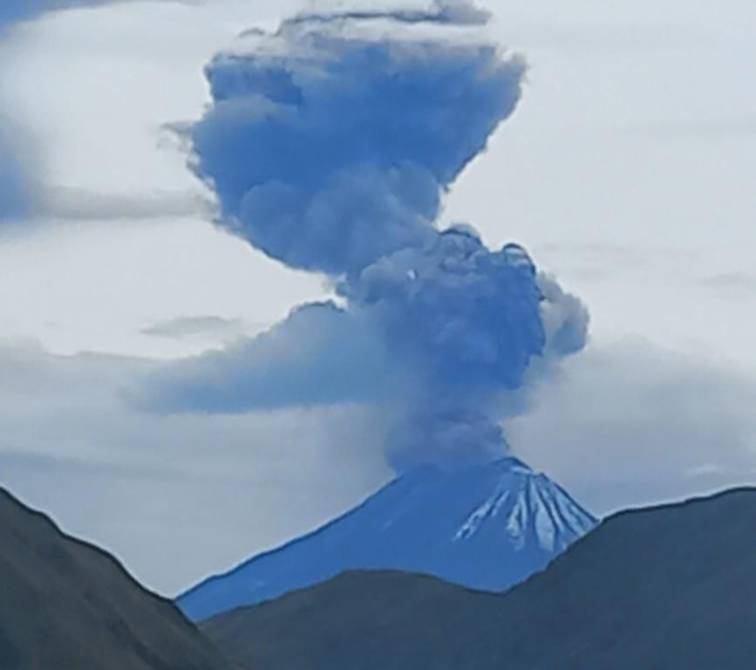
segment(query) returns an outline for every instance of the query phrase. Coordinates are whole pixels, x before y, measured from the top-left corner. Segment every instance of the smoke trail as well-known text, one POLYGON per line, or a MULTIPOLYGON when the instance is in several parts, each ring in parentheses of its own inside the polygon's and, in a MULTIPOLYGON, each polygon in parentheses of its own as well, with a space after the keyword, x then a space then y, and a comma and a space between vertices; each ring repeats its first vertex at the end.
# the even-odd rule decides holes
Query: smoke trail
POLYGON ((324 273, 332 279, 340 304, 309 305, 266 334, 230 350, 182 363, 149 381, 141 401, 161 411, 239 411, 277 406, 347 402, 372 403, 390 425, 387 456, 399 471, 427 461, 448 464, 491 458, 507 449, 499 421, 514 410, 502 398, 522 388, 535 360, 552 362, 584 347, 588 314, 580 302, 538 271, 525 251, 515 244, 491 251, 469 225, 440 231, 435 227, 444 193, 518 104, 525 67, 518 57, 509 57, 470 30, 483 16, 467 3, 438 3, 427 13, 350 12, 303 16, 284 22, 276 34, 250 33, 235 51, 218 55, 206 69, 214 104, 190 131, 195 153, 193 168, 218 194, 222 226, 288 266, 324 273))

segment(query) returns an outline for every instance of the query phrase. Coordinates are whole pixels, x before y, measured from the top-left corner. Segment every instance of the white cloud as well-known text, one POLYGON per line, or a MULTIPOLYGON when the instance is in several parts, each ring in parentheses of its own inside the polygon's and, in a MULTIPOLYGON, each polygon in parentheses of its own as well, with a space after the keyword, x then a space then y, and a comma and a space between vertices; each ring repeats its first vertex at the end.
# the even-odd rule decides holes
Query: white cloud
POLYGON ((371 449, 371 433, 379 440, 380 430, 356 410, 344 407, 314 412, 262 413, 237 417, 155 417, 130 412, 120 400, 121 389, 136 375, 155 363, 143 360, 91 355, 68 357, 51 356, 33 345, 0 345, 0 482, 25 500, 53 514, 66 530, 94 541, 116 553, 142 582, 165 593, 175 593, 209 573, 230 567, 248 555, 275 545, 311 528, 353 504, 383 482, 387 474, 377 445, 371 449))
POLYGON ((732 485, 756 482, 756 417, 751 410, 756 402, 756 379, 720 361, 662 350, 642 341, 630 341, 592 350, 568 362, 563 373, 534 392, 534 411, 513 421, 510 434, 516 452, 560 479, 578 498, 600 513, 662 500, 672 500, 732 485))
MULTIPOLYGON (((726 338, 731 355, 756 370, 756 358, 750 344, 756 336, 756 320, 742 320, 740 305, 700 288, 701 262, 710 275, 750 272, 756 214, 750 181, 753 152, 749 142, 700 142, 689 132, 674 142, 627 132, 627 127, 645 125, 692 128, 721 119, 750 118, 756 105, 753 88, 741 86, 756 52, 737 26, 749 25, 756 9, 748 0, 733 0, 726 16, 710 3, 664 0, 651 6, 623 0, 610 6, 597 0, 582 0, 563 7, 548 0, 501 2, 486 1, 500 20, 494 30, 501 41, 525 52, 532 66, 522 107, 453 190, 447 206, 448 219, 472 221, 494 243, 516 240, 535 253, 536 260, 587 301, 594 315, 593 336, 601 340, 639 334, 669 348, 691 351, 720 347, 726 338), (553 244, 597 249, 608 245, 628 249, 641 258, 673 247, 687 262, 655 263, 653 269, 594 253, 599 272, 581 266, 571 254, 541 252, 542 247, 553 244), (646 37, 664 30, 675 38, 663 48, 651 48, 646 37), (622 33, 622 49, 593 51, 585 46, 602 40, 614 43, 622 33), (735 334, 721 324, 740 322, 735 334)), ((98 195, 98 199, 57 198, 57 213, 108 218, 123 212, 141 217, 181 210, 203 191, 185 169, 181 152, 161 146, 159 128, 167 122, 197 118, 207 98, 201 69, 211 55, 249 25, 271 22, 304 3, 296 1, 216 0, 196 8, 162 3, 138 3, 56 15, 16 31, 0 55, 0 81, 10 100, 3 110, 24 119, 45 146, 44 179, 55 185, 98 195)), ((206 256, 219 285, 237 282, 239 263, 214 245, 206 256)), ((155 302, 151 321, 210 312, 203 302, 173 314, 164 302, 155 302)), ((281 314, 293 305, 285 289, 289 280, 272 270, 267 284, 275 288, 281 314)), ((58 347, 56 336, 43 324, 32 324, 20 308, 11 320, 28 323, 27 332, 58 347)), ((71 295, 72 307, 88 336, 80 345, 89 348, 98 329, 71 295)), ((186 274, 186 294, 206 295, 205 272, 186 274)), ((127 338, 107 335, 95 347, 118 352, 127 338)), ((199 244, 198 225, 187 226, 180 243, 199 244)), ((137 281, 130 301, 152 299, 137 281)), ((45 256, 34 263, 48 282, 45 256)), ((133 333, 146 325, 141 321, 127 325, 133 333)), ((141 343, 144 353, 153 353, 155 344, 141 343)), ((156 233, 153 244, 165 244, 156 233)))
MULTIPOLYGON (((652 4, 585 0, 559 5, 550 0, 488 1, 500 17, 500 38, 524 51, 533 65, 522 109, 455 189, 448 204, 449 218, 471 219, 496 243, 513 239, 535 250, 538 261, 589 302, 594 318, 595 350, 573 360, 561 377, 542 389, 535 412, 512 425, 516 451, 554 475, 597 512, 696 493, 741 481, 754 482, 754 383, 756 323, 740 299, 727 300, 700 285, 702 275, 739 296, 751 272, 754 245, 753 149, 747 136, 733 143, 725 133, 698 142, 696 129, 717 119, 752 118, 755 88, 743 85, 756 54, 749 32, 756 5, 750 0, 729 2, 727 12, 707 0, 665 0, 652 4), (626 131, 637 126, 684 130, 675 141, 626 131), (606 345, 621 334, 642 334, 656 344, 606 345), (658 44, 659 26, 675 35, 670 48, 658 44), (726 362, 708 360, 698 352, 720 351, 726 362), (688 354, 659 351, 658 343, 688 354)), ((162 123, 198 117, 207 97, 200 69, 214 51, 257 20, 271 21, 298 2, 222 0, 197 8, 141 3, 46 18, 13 31, 0 52, 3 111, 25 122, 45 150, 38 176, 61 193, 99 193, 98 198, 57 199, 59 215, 112 220, 80 226, 53 220, 30 231, 5 231, 0 239, 0 327, 4 335, 37 336, 57 351, 97 350, 170 357, 197 352, 197 343, 150 336, 140 332, 151 323, 201 314, 256 323, 277 321, 293 305, 322 294, 316 280, 281 270, 197 217, 154 221, 144 217, 166 213, 160 193, 205 195, 185 169, 180 151, 160 149, 162 123), (143 221, 112 221, 119 210, 143 221)), ((353 410, 218 417, 156 417, 132 413, 119 401, 119 389, 151 361, 90 356, 59 358, 30 347, 6 346, 0 352, 0 479, 23 497, 53 513, 68 529, 114 549, 145 582, 167 592, 304 530, 357 500, 387 476, 376 450, 360 451, 365 443, 380 439, 380 425, 356 433, 353 410)))
POLYGON ((217 232, 208 221, 207 193, 184 166, 186 157, 162 126, 168 122, 199 117, 207 96, 201 69, 212 54, 253 21, 266 21, 295 3, 259 2, 251 10, 248 2, 225 0, 192 7, 172 3, 136 2, 50 16, 18 29, 0 44, 0 73, 5 113, 23 121, 25 131, 37 140, 32 162, 36 166, 37 220, 0 228, 0 328, 3 336, 34 337, 61 354, 89 350, 160 356, 185 355, 224 341, 161 340, 141 333, 151 323, 201 314, 244 320, 257 328, 281 319, 294 304, 324 296, 320 278, 286 270, 227 235, 217 232))
MULTIPOLYGON (((314 411, 260 412, 234 416, 155 416, 134 412, 120 399, 139 374, 160 364, 148 360, 97 355, 51 356, 35 345, 7 344, 0 347, 0 483, 55 516, 68 531, 92 540, 115 552, 141 580, 165 593, 175 593, 206 574, 228 568, 249 555, 292 538, 348 508, 390 477, 381 455, 384 427, 363 410, 345 406, 314 411)), ((533 412, 510 423, 509 434, 516 453, 556 478, 580 500, 597 512, 700 494, 726 486, 756 482, 756 382, 713 361, 695 360, 636 342, 590 352, 571 360, 563 374, 537 390, 533 412)))
POLYGON ((750 273, 756 240, 756 206, 752 186, 755 134, 727 132, 735 118, 746 132, 756 109, 756 88, 744 86, 756 49, 745 28, 756 22, 756 4, 747 0, 728 1, 726 13, 708 1, 662 0, 654 3, 590 0, 562 3, 545 0, 486 1, 498 18, 496 34, 502 42, 523 52, 531 67, 522 105, 512 121, 503 126, 486 155, 476 161, 453 189, 446 209, 450 220, 470 219, 492 243, 515 240, 530 250, 540 266, 557 274, 561 282, 586 301, 593 316, 592 335, 602 343, 628 335, 645 337, 662 346, 679 351, 724 351, 741 365, 756 369, 756 319, 743 318, 743 305, 700 288, 701 274, 750 273), (573 253, 541 251, 548 245, 584 248, 602 272, 589 275, 573 253), (643 265, 599 251, 610 246, 627 249, 641 258, 643 265), (638 127, 665 128, 665 134, 627 132, 638 127), (652 268, 643 260, 652 257, 652 268))
POLYGON ((244 243, 204 222, 190 219, 136 220, 121 224, 116 221, 82 223, 50 221, 32 230, 18 226, 0 231, 0 333, 5 337, 36 337, 54 352, 101 351, 161 357, 171 357, 199 353, 210 346, 219 346, 229 338, 222 334, 200 340, 157 338, 143 331, 156 322, 204 314, 226 319, 240 319, 249 324, 248 332, 256 332, 286 316, 291 305, 319 298, 325 293, 318 278, 288 270, 248 248, 244 243))

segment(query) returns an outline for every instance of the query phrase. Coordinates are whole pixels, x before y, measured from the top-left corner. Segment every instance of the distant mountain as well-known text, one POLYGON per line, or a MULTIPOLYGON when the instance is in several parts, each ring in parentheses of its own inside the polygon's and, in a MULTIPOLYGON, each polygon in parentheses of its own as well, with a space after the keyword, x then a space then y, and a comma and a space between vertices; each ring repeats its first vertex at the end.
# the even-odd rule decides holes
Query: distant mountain
POLYGON ((420 469, 398 478, 358 507, 320 529, 274 551, 255 557, 226 574, 209 579, 179 598, 178 605, 191 618, 198 621, 243 605, 255 604, 329 579, 344 571, 359 569, 391 569, 430 574, 464 586, 500 592, 542 569, 573 542, 595 527, 597 521, 545 475, 536 473, 517 459, 512 458, 451 473, 433 468, 420 469))
POLYGON ((230 670, 232 666, 171 603, 147 592, 131 579, 115 559, 94 547, 63 535, 48 518, 25 507, 0 488, 0 669, 8 670, 230 670))
POLYGON ((461 670, 746 670, 756 667, 756 489, 732 491, 706 500, 623 514, 610 519, 562 555, 544 572, 502 595, 474 592, 427 577, 398 573, 351 573, 269 603, 228 613, 204 623, 202 627, 230 656, 264 667, 292 670, 461 670))

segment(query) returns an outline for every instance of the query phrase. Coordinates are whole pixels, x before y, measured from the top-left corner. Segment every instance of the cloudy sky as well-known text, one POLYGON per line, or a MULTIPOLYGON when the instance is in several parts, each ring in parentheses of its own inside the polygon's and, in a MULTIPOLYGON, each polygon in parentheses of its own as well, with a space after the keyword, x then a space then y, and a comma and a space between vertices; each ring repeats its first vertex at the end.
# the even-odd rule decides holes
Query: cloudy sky
MULTIPOLYGON (((187 170, 185 148, 170 126, 198 119, 209 100, 203 66, 252 25, 267 27, 308 4, 294 0, 210 0, 203 2, 136 2, 66 10, 0 29, 0 146, 11 147, 22 164, 0 168, 25 173, 34 191, 32 210, 10 212, 0 229, 0 483, 52 514, 66 529, 111 548, 148 585, 169 594, 240 559, 303 531, 359 500, 392 475, 380 452, 385 427, 357 406, 259 411, 231 416, 199 414, 163 415, 138 411, 127 399, 141 374, 265 330, 298 304, 327 295, 322 277, 286 268, 212 225, 213 195, 187 170)), ((751 84, 756 53, 756 8, 749 0, 631 2, 490 0, 495 39, 525 56, 530 66, 522 104, 449 192, 442 221, 471 221, 494 248, 512 240, 528 248, 538 265, 583 300, 592 314, 589 346, 533 389, 529 411, 512 422, 508 432, 513 451, 554 477, 596 513, 709 491, 729 484, 756 482, 756 317, 756 274, 751 257, 756 246, 756 91, 751 84)))

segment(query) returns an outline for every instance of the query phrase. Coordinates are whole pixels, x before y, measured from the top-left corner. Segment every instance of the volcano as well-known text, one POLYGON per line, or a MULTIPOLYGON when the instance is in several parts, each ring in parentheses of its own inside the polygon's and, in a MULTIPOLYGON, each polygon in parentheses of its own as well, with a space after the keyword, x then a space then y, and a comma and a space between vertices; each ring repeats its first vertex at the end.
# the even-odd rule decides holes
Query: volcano
POLYGON ((289 670, 455 670, 471 668, 477 670, 743 670, 756 667, 756 488, 726 491, 712 497, 617 514, 570 548, 544 571, 503 594, 478 593, 429 577, 400 572, 351 572, 271 602, 227 613, 202 623, 201 629, 229 656, 254 668, 285 668, 289 670))
POLYGON ((177 604, 190 619, 203 620, 229 610, 270 600, 289 592, 317 584, 348 570, 398 570, 435 576, 452 583, 479 590, 503 591, 544 569, 559 554, 596 526, 597 520, 566 493, 559 485, 514 457, 453 472, 426 466, 397 478, 353 510, 313 532, 272 551, 253 557, 229 572, 209 578, 179 597, 177 604))

